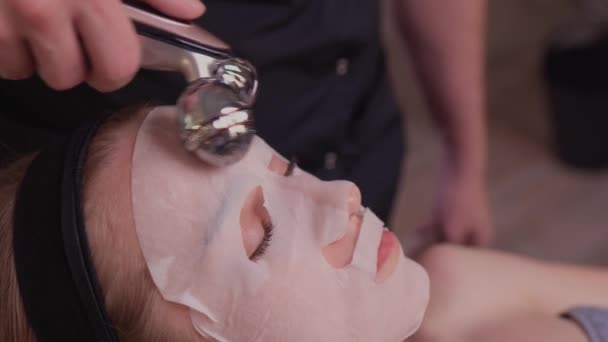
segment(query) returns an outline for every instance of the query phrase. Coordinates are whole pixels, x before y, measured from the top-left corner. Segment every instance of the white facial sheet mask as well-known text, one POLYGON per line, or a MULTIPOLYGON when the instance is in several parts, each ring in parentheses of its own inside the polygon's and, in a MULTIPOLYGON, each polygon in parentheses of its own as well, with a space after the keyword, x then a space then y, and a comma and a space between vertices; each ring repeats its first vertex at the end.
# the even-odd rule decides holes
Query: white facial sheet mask
POLYGON ((259 138, 255 137, 250 151, 243 160, 232 166, 220 169, 209 167, 184 150, 174 127, 176 113, 173 107, 160 107, 149 113, 138 132, 134 150, 132 172, 132 200, 136 231, 145 260, 154 282, 165 300, 184 305, 190 309, 193 326, 202 336, 219 341, 307 342, 312 341, 379 341, 400 342, 413 333, 421 322, 428 300, 428 277, 419 265, 401 255, 396 271, 381 284, 375 282, 377 254, 384 225, 370 211, 366 211, 352 263, 340 269, 329 266, 322 254, 321 249, 345 235, 348 223, 347 201, 351 188, 346 182, 329 185, 298 169, 290 178, 269 170, 268 165, 275 152, 259 138), (241 231, 240 214, 248 194, 259 185, 264 193, 264 204, 272 219, 274 231, 265 255, 255 261, 248 260, 241 231), (343 193, 343 206, 319 198, 328 191, 343 193))

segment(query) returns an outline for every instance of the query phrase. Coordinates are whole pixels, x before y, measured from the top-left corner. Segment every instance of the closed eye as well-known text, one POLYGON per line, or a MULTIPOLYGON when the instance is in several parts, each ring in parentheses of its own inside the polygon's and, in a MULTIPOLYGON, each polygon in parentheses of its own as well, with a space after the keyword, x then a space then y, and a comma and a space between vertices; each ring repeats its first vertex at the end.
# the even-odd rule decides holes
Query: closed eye
POLYGON ((250 192, 246 198, 240 213, 240 221, 243 244, 246 254, 250 260, 254 261, 262 257, 271 243, 272 235, 274 229, 274 225, 268 211, 264 205, 264 196, 261 186, 258 186, 250 192))
POLYGON ((250 260, 255 261, 264 255, 271 242, 272 236, 274 229, 274 224, 270 221, 266 221, 268 222, 263 222, 264 235, 262 240, 258 246, 255 250, 249 257, 250 260))
MULTIPOLYGON (((272 222, 270 217, 265 208, 263 208, 265 220, 261 223, 264 230, 264 235, 262 240, 258 246, 253 253, 249 256, 250 260, 255 261, 264 255, 271 242, 272 236, 274 229, 274 225, 272 222)), ((291 176, 297 166, 295 158, 292 158, 285 171, 283 176, 287 177, 291 176)))

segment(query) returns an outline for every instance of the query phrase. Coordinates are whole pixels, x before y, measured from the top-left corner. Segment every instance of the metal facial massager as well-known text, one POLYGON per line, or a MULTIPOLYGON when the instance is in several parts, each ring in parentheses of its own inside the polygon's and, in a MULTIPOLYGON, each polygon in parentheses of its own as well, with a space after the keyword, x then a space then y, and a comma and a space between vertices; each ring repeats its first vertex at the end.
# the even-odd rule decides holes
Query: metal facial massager
POLYGON ((166 17, 152 9, 135 4, 131 1, 122 5, 135 25, 142 44, 142 58, 141 67, 145 69, 180 72, 189 84, 179 98, 177 104, 179 113, 178 128, 186 149, 192 152, 204 162, 217 167, 229 165, 241 159, 247 152, 255 132, 252 110, 257 91, 257 76, 255 68, 248 62, 234 56, 226 44, 210 33, 194 25, 166 17))

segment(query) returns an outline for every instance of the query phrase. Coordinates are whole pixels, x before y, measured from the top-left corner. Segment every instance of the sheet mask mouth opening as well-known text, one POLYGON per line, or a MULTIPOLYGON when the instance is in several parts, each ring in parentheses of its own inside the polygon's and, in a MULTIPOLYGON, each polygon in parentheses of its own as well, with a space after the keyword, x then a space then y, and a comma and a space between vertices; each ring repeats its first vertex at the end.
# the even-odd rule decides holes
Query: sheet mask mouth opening
POLYGON ((400 250, 398 238, 391 232, 385 228, 383 232, 378 250, 377 260, 376 275, 375 279, 376 283, 381 283, 387 279, 395 270, 399 259, 398 254, 400 250))

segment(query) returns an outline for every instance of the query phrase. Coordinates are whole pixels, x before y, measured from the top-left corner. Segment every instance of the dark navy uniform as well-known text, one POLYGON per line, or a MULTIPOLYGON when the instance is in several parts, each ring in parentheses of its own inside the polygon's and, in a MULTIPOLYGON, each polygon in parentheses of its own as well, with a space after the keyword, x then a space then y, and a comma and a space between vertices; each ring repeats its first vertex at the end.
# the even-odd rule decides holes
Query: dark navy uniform
MULTIPOLYGON (((260 88, 255 114, 258 133, 285 157, 295 157, 302 168, 326 180, 345 179, 353 181, 361 188, 364 204, 371 207, 380 217, 387 219, 398 184, 403 152, 403 124, 388 83, 383 52, 380 46, 378 0, 204 0, 208 11, 197 23, 226 41, 241 56, 251 61, 259 70, 260 88)), ((128 106, 147 102, 173 104, 185 85, 179 75, 165 72, 141 71, 130 85, 114 93, 100 95, 85 85, 63 93, 51 92, 37 79, 22 81, 0 81, 0 96, 6 109, 0 131, 0 140, 4 145, 3 158, 10 158, 7 151, 27 151, 37 146, 48 131, 58 133, 85 120, 128 106)))

